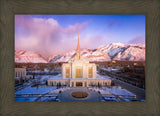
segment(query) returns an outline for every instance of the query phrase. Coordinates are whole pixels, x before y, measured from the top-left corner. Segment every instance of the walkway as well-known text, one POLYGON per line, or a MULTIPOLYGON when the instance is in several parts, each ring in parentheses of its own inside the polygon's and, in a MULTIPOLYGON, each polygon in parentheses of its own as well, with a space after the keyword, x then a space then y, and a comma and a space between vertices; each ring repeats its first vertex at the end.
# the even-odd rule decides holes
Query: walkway
POLYGON ((102 100, 102 96, 97 92, 89 90, 87 87, 73 87, 68 90, 64 91, 58 95, 58 97, 60 100, 61 101, 101 101, 102 100), (77 99, 71 96, 73 95, 70 94, 73 94, 71 93, 75 91, 83 91, 88 93, 88 97, 79 99, 77 99))

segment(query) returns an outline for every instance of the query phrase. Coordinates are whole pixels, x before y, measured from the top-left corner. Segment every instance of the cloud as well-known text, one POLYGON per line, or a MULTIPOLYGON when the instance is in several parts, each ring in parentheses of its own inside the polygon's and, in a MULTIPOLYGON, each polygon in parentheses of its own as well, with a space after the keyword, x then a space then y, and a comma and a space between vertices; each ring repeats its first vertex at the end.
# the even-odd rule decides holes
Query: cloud
POLYGON ((128 41, 127 43, 136 44, 140 43, 145 44, 145 37, 141 35, 137 36, 134 38, 128 41))
POLYGON ((81 48, 88 48, 93 49, 105 44, 107 44, 107 41, 110 39, 108 38, 102 34, 103 35, 97 34, 86 34, 81 36, 80 37, 80 42, 81 48))
POLYGON ((73 38, 77 38, 77 32, 80 32, 85 29, 88 24, 87 22, 79 23, 78 23, 74 25, 70 25, 66 28, 62 28, 58 22, 58 21, 52 18, 47 19, 43 18, 34 18, 30 16, 22 15, 16 15, 15 18, 15 49, 19 49, 28 50, 34 51, 42 54, 42 55, 47 57, 53 54, 57 54, 66 52, 68 50, 73 49, 73 42, 75 42, 75 39, 73 38))
POLYGON ((110 22, 109 20, 108 27, 109 28, 110 28, 114 25, 116 21, 115 20, 111 20, 110 22))
POLYGON ((86 22, 85 22, 81 24, 79 23, 78 23, 74 25, 70 25, 66 28, 65 28, 63 32, 66 34, 71 34, 79 32, 86 27, 88 23, 86 22))

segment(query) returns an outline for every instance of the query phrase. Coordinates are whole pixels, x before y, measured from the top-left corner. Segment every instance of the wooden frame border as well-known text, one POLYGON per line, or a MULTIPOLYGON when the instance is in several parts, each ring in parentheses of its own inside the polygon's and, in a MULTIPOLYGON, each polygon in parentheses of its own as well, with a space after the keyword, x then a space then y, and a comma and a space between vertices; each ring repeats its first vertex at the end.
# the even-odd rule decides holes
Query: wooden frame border
POLYGON ((63 115, 68 116, 74 115, 79 116, 86 115, 93 116, 120 115, 134 115, 132 116, 139 115, 146 115, 150 116, 152 115, 156 116, 160 115, 160 76, 159 78, 160 70, 160 25, 160 11, 159 7, 160 1, 156 0, 113 0, 115 1, 109 0, 80 0, 82 1, 74 0, 38 0, 40 1, 32 0, 0 0, 0 72, 0 110, 1 116, 10 115, 10 116, 15 115, 23 115, 28 116, 33 115, 46 116, 50 115, 59 116, 63 115), (14 102, 14 77, 13 79, 14 71, 14 14, 145 14, 146 16, 146 102, 108 102, 104 103, 96 102, 81 102, 77 103, 73 102, 55 103, 51 102, 14 102))

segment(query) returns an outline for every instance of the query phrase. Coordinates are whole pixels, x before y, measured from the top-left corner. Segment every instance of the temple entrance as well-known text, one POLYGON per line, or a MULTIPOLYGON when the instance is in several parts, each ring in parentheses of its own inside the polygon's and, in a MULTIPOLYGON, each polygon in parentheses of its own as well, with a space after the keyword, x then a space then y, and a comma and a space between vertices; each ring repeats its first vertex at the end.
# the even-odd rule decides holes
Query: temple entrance
POLYGON ((76 87, 82 87, 83 86, 82 82, 76 82, 76 87))

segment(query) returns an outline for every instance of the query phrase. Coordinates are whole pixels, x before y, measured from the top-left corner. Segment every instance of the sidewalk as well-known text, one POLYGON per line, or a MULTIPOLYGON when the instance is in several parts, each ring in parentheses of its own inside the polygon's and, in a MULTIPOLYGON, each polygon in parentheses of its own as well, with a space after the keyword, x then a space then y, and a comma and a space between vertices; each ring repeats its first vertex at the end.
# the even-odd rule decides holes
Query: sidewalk
POLYGON ((98 92, 92 91, 85 87, 76 87, 74 88, 70 88, 70 89, 63 92, 58 95, 58 98, 62 101, 101 101, 102 99, 102 97, 98 92), (88 93, 88 97, 85 98, 79 99, 72 97, 71 93, 72 95, 72 91, 73 93, 75 91, 83 91, 88 93))

